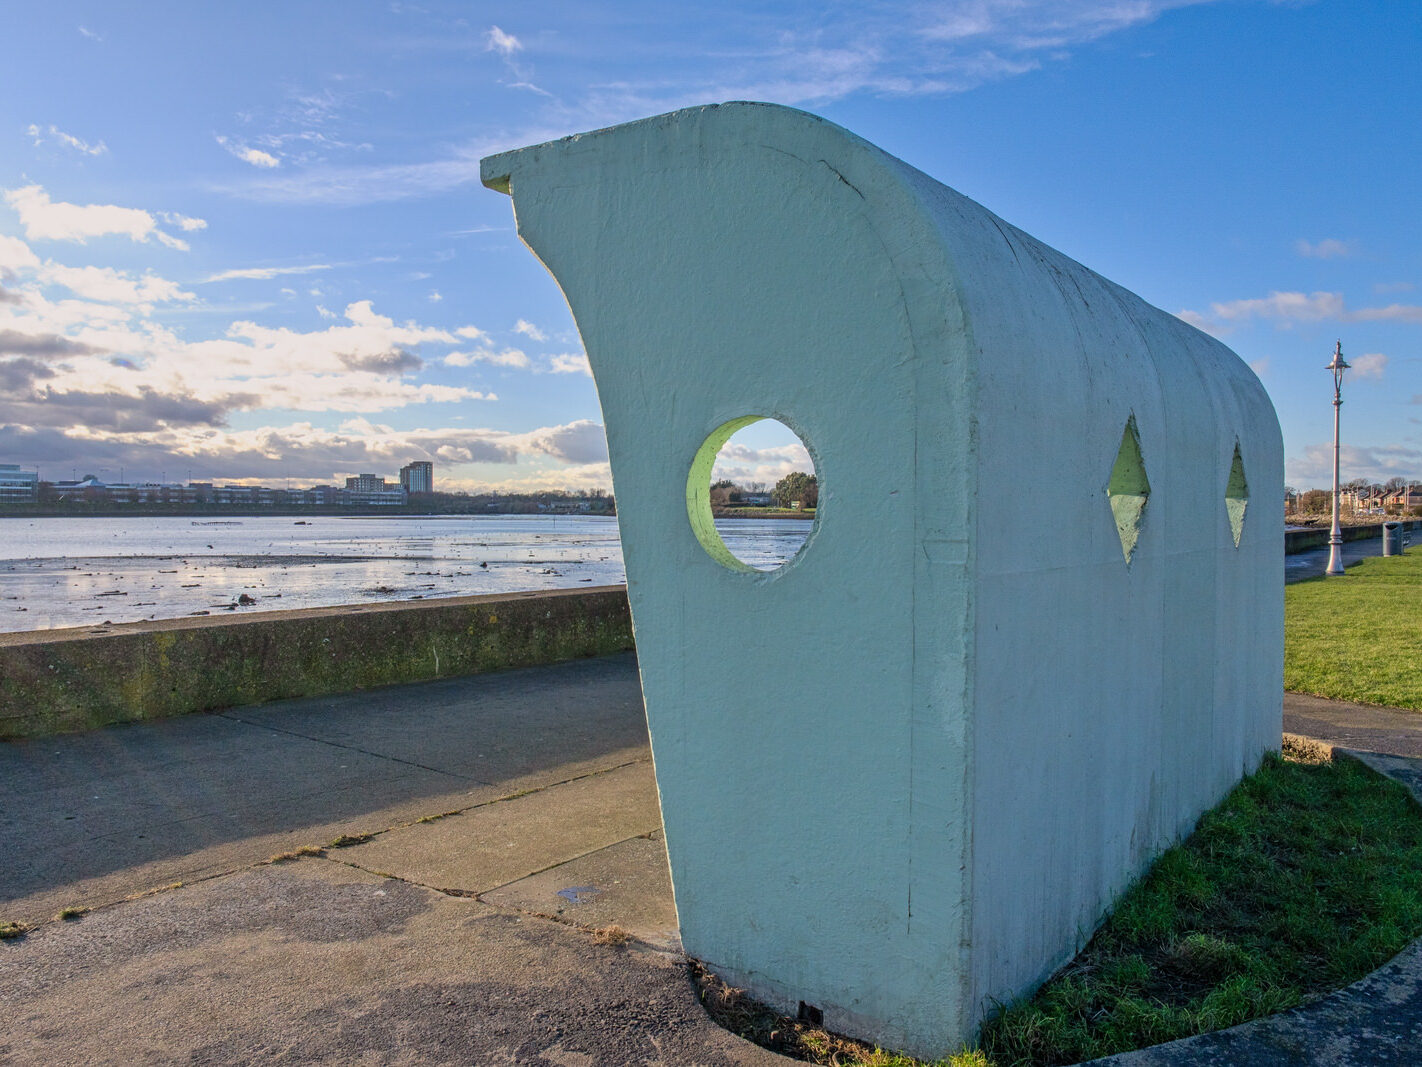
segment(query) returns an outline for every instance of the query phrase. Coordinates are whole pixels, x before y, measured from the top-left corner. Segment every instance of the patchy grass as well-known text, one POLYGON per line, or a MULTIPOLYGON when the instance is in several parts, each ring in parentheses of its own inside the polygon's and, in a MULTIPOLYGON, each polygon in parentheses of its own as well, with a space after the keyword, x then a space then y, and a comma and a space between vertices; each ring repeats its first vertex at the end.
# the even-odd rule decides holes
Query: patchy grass
POLYGON ((1271 757, 1201 821, 1190 839, 1162 855, 1145 878, 1120 899, 1113 914, 1078 957, 1028 1001, 1010 1006, 984 1027, 980 1046, 995 1066, 1068 1064, 1230 1026, 1289 1008, 1349 984, 1374 970, 1422 934, 1422 812, 1405 789, 1351 760, 1300 762, 1271 757))
POLYGON ((0 921, 0 940, 13 940, 21 938, 28 932, 29 926, 23 922, 13 921, 0 921))
POLYGON ((631 936, 626 930, 615 924, 594 929, 592 937, 593 944, 608 946, 619 946, 627 944, 631 940, 631 936))
POLYGON ((325 849, 312 845, 303 845, 293 850, 276 854, 269 858, 265 863, 274 865, 296 860, 302 857, 324 857, 325 849))
POLYGON ((91 909, 85 906, 70 906, 62 909, 55 915, 55 919, 61 921, 75 921, 87 914, 91 909))
POLYGON ((364 833, 352 835, 341 835, 330 842, 325 848, 330 849, 338 849, 362 844, 374 838, 374 833, 364 833))
POLYGON ((1285 689, 1337 699, 1422 710, 1422 672, 1416 669, 1422 657, 1422 614, 1415 609, 1422 590, 1422 548, 1410 548, 1402 556, 1369 558, 1349 568, 1345 574, 1290 584, 1285 590, 1285 689))
MULTIPOLYGON (((1403 787, 1346 758, 1333 762, 1325 746, 1293 745, 1291 758, 1271 757, 1200 821, 1192 837, 1161 855, 1143 880, 1130 889, 1083 951, 1029 999, 1007 1006, 985 1024, 978 1045, 940 1062, 940 1067, 1014 1067, 1067 1064, 1219 1029, 1289 1008, 1352 983, 1378 967, 1422 934, 1422 810, 1403 787)), ((720 981, 693 961, 692 970, 703 1004, 721 1025, 780 1054, 834 1067, 918 1067, 918 1061, 875 1048, 780 1014, 720 981)))

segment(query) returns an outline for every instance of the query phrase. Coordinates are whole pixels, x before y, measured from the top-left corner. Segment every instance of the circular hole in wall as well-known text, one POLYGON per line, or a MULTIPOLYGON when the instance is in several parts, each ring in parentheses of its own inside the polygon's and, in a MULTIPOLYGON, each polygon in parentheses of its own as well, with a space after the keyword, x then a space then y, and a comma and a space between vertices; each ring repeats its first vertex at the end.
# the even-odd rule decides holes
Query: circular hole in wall
POLYGON ((818 475, 813 456, 803 440, 786 424, 770 417, 751 415, 725 422, 706 438, 694 459, 687 483, 688 516, 698 540, 713 559, 731 569, 744 572, 766 572, 780 569, 799 553, 811 533, 818 502, 818 475))

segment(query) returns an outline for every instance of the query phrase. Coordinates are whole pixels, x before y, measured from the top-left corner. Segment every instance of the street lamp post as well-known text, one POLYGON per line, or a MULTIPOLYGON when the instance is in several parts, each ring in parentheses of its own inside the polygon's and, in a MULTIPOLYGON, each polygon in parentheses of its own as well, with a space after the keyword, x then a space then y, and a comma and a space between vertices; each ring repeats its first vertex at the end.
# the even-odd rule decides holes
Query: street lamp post
POLYGON ((1344 373, 1350 365, 1343 359, 1340 340, 1336 344, 1332 362, 1326 367, 1332 372, 1335 388, 1334 405, 1334 443, 1332 521, 1329 560, 1326 571, 1326 575, 1337 575, 1345 573, 1342 558, 1342 541, 1340 521, 1339 478, 1339 436, 1341 397, 1341 383, 1344 373))

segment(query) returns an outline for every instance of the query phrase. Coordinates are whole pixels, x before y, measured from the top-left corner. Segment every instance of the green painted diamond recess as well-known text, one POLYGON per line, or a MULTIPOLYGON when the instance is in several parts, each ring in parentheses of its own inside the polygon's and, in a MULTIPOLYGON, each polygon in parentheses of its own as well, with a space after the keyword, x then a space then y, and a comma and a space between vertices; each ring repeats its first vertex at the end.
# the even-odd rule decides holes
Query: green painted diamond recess
POLYGON ((1225 502, 1234 543, 1237 549, 1241 542, 1244 519, 1248 501, 1248 488, 1239 445, 1236 441, 1225 497, 1225 502))
POLYGON ((1143 462, 1135 418, 1132 414, 1128 419, 1111 473, 1107 491, 1125 559, 1128 565, 1138 542, 1141 519, 1151 490, 1143 462))

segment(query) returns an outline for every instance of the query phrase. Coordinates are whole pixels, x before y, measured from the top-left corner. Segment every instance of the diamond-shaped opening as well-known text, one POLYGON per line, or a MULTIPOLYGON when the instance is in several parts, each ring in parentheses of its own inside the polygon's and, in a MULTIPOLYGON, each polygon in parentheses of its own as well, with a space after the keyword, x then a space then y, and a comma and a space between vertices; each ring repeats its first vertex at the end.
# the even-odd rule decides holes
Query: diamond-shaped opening
POLYGON ((1133 415, 1128 418, 1107 488, 1107 492, 1126 562, 1130 562, 1138 541, 1141 521, 1150 491, 1150 487, 1141 453, 1136 421, 1133 415))
POLYGON ((1225 502, 1234 543, 1237 549, 1241 543, 1243 524, 1248 502, 1248 487, 1243 465, 1239 443, 1236 440, 1230 473, 1225 495, 1225 502))

